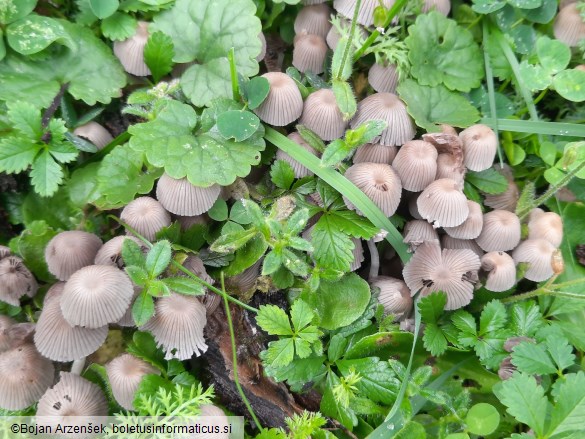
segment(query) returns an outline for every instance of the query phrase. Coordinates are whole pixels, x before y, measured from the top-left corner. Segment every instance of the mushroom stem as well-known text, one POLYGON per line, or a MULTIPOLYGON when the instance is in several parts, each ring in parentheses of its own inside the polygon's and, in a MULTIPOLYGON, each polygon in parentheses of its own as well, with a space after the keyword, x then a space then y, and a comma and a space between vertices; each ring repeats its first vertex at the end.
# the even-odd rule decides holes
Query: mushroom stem
POLYGON ((369 276, 368 278, 370 282, 377 277, 378 277, 380 264, 380 259, 378 250, 373 238, 369 240, 368 239, 367 243, 370 254, 370 265, 369 276))
POLYGON ((73 361, 70 372, 73 374, 77 375, 81 375, 81 371, 82 372, 85 365, 86 360, 86 356, 81 358, 73 361))

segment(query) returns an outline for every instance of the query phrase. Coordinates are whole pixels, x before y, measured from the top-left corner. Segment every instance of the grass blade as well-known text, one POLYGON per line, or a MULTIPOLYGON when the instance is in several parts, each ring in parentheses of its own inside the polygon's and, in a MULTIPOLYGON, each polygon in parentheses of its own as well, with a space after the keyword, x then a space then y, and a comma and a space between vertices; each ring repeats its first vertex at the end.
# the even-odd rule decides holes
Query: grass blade
POLYGON ((542 135, 564 136, 575 137, 585 137, 585 125, 581 124, 554 122, 520 120, 506 119, 499 119, 485 118, 480 122, 493 128, 496 126, 502 131, 506 131, 537 134, 542 135))

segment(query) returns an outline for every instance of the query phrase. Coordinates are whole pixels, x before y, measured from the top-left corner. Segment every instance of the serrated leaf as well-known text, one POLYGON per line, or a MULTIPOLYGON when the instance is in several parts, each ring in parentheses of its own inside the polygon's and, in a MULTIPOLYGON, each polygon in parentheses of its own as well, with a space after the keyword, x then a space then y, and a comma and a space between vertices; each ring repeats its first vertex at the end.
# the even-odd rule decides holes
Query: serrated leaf
POLYGON ((488 335, 504 327, 507 320, 507 315, 505 307, 499 300, 492 300, 486 305, 485 305, 480 317, 479 334, 481 335, 488 334, 488 335))
POLYGON ((140 266, 131 265, 124 268, 126 272, 134 284, 138 286, 143 287, 147 284, 149 277, 147 272, 140 266))
POLYGON ((33 162, 40 148, 39 146, 29 139, 22 137, 10 136, 3 139, 0 143, 0 171, 3 171, 7 173, 18 173, 27 169, 33 162))
POLYGON ((556 365, 559 371, 563 370, 574 364, 575 360, 575 356, 572 352, 573 348, 565 337, 551 335, 546 338, 545 344, 551 357, 556 365))
POLYGON ((169 241, 164 240, 156 242, 147 255, 145 263, 145 268, 148 273, 150 278, 155 278, 165 271, 171 260, 172 254, 171 245, 169 241))
POLYGON ((32 12, 37 4, 37 0, 4 0, 0 5, 0 24, 8 24, 14 21, 22 18, 26 16, 32 12))
POLYGON ((162 280, 167 287, 174 292, 187 295, 200 295, 205 294, 205 290, 202 284, 190 278, 186 277, 169 277, 162 280))
POLYGON ((418 306, 422 321, 426 324, 432 323, 436 323, 438 319, 443 313, 444 308, 447 302, 447 295, 443 292, 436 292, 431 294, 420 299, 418 306))
POLYGON ((353 410, 345 407, 338 402, 333 393, 332 389, 340 384, 340 380, 335 373, 329 372, 327 375, 326 387, 320 405, 320 410, 323 415, 332 417, 337 420, 346 428, 350 430, 359 422, 353 410))
POLYGON ((510 323, 512 331, 518 336, 532 336, 544 324, 544 320, 540 312, 537 304, 531 301, 522 301, 524 302, 517 303, 512 306, 510 310, 510 323))
POLYGON ((89 4, 92 11, 99 19, 103 19, 110 16, 118 9, 119 5, 119 0, 89 0, 89 4))
POLYGON ((114 14, 108 17, 101 22, 101 30, 103 35, 107 38, 114 41, 121 41, 126 39, 135 34, 137 26, 137 20, 133 17, 127 14, 119 12, 115 12, 114 14))
POLYGON ((146 258, 142 251, 141 247, 132 239, 125 239, 122 244, 121 254, 124 261, 125 265, 130 266, 136 266, 142 268, 144 268, 146 264, 146 258))
POLYGON ((256 317, 257 324, 265 331, 271 335, 294 335, 290 325, 289 318, 285 311, 275 305, 260 305, 259 311, 256 317))
POLYGON ((144 292, 137 296, 132 307, 132 316, 136 326, 141 326, 145 324, 154 314, 154 310, 155 310, 153 297, 146 292, 144 292))
POLYGON ((28 102, 11 102, 7 104, 8 109, 7 114, 13 128, 21 132, 26 137, 31 140, 39 140, 43 132, 41 125, 41 113, 39 109, 28 102))
POLYGON ((529 342, 523 342, 514 347, 512 355, 512 364, 516 366, 519 371, 531 374, 548 374, 555 373, 557 369, 547 352, 545 346, 540 344, 536 344, 529 342))
POLYGON ((476 323, 475 320, 471 314, 465 311, 459 310, 454 313, 451 318, 453 323, 458 330, 461 331, 465 341, 461 342, 467 346, 472 346, 475 342, 477 335, 476 323))
POLYGON ((334 166, 343 160, 349 155, 353 148, 347 145, 345 141, 341 139, 336 139, 329 143, 323 154, 321 158, 321 162, 322 166, 334 166))
POLYGON ((58 164, 50 154, 49 150, 45 149, 34 159, 30 173, 31 181, 37 193, 44 197, 52 196, 57 191, 58 187, 63 180, 63 170, 60 164, 58 164))
POLYGON ((499 194, 505 192, 508 187, 508 183, 507 179, 493 168, 489 168, 482 171, 467 171, 465 178, 479 190, 487 194, 499 194))
POLYGON ((575 374, 568 374, 564 377, 564 381, 559 381, 558 395, 556 398, 556 404, 552 410, 549 428, 549 437, 553 437, 568 432, 574 432, 581 435, 585 421, 585 375, 583 371, 580 371, 575 374))
POLYGON ((367 358, 350 360, 338 360, 336 364, 343 375, 346 376, 353 370, 361 375, 361 380, 355 385, 365 397, 373 401, 388 405, 393 403, 398 392, 399 382, 394 373, 387 362, 383 361, 376 357, 371 357, 367 358))
POLYGON ((272 182, 278 187, 282 189, 289 190, 295 178, 294 171, 289 163, 283 160, 277 160, 272 164, 270 174, 272 182))
POLYGON ((294 329, 298 332, 310 324, 314 316, 314 315, 307 303, 302 300, 298 299, 292 304, 291 310, 291 318, 294 329))
POLYGON ((430 352, 434 356, 439 356, 443 354, 446 350, 448 346, 447 338, 440 327, 435 323, 427 323, 424 328, 423 339, 423 344, 426 350, 430 352))
POLYGON ((158 31, 150 34, 147 42, 144 48, 144 60, 150 71, 155 82, 158 82, 162 77, 171 72, 173 65, 174 48, 172 38, 162 32, 158 31))
POLYGON ((349 271, 350 265, 354 258, 352 253, 354 245, 347 233, 339 230, 329 216, 322 216, 311 231, 310 241, 315 250, 313 256, 321 266, 340 271, 349 271))
POLYGON ((50 17, 31 14, 24 18, 14 22, 9 25, 6 30, 6 36, 8 43, 12 49, 23 55, 29 55, 37 53, 45 49, 54 42, 58 42, 67 46, 72 50, 76 50, 76 44, 59 21, 50 17))
POLYGON ((217 127, 221 135, 227 139, 233 138, 235 141, 240 142, 250 138, 258 129, 260 125, 260 120, 256 115, 248 111, 238 110, 231 110, 220 114, 217 120, 217 127))
POLYGON ((357 111, 357 103, 352 89, 350 85, 346 82, 341 80, 333 79, 332 84, 332 89, 334 93, 337 104, 343 116, 344 120, 350 120, 357 111))
POLYGON ((267 96, 270 90, 270 86, 268 80, 263 77, 253 77, 250 81, 246 83, 245 91, 249 109, 253 110, 260 106, 267 96))
POLYGON ((295 347, 293 338, 282 339, 269 343, 267 350, 263 352, 263 359, 273 367, 281 367, 290 364, 294 358, 295 347))

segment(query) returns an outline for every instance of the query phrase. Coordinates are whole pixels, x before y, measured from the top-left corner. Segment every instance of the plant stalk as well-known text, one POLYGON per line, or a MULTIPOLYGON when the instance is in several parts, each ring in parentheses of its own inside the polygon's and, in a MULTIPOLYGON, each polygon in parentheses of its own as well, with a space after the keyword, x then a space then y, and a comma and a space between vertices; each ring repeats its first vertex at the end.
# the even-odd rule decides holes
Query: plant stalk
MULTIPOLYGON (((495 98, 495 93, 494 80, 488 51, 484 50, 484 60, 486 79, 488 91, 488 97, 490 109, 490 115, 494 122, 493 128, 498 140, 497 149, 500 167, 503 167, 503 157, 501 145, 499 141, 499 131, 495 98)), ((487 23, 484 19, 482 28, 483 34, 483 41, 486 42, 489 38, 489 32, 487 23)))
POLYGON ((228 53, 228 59, 230 68, 230 72, 232 91, 233 100, 239 103, 240 99, 240 95, 239 86, 237 75, 235 60, 235 50, 232 46, 228 53))
POLYGON ((380 259, 378 250, 375 242, 373 238, 367 241, 368 248, 370 253, 370 267, 368 280, 371 282, 377 277, 378 277, 380 265, 380 259))
POLYGON ((345 47, 344 53, 342 59, 342 61, 339 67, 337 74, 336 79, 342 78, 344 68, 352 46, 355 33, 357 19, 360 7, 361 7, 362 0, 357 0, 354 11, 351 23, 350 33, 349 38, 345 47))

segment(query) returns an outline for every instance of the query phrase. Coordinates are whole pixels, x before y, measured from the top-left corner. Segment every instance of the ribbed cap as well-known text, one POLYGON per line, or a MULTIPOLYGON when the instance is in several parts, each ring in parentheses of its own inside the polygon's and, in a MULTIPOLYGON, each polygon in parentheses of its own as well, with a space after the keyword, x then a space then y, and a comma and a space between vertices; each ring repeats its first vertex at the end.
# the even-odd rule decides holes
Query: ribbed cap
POLYGON ((120 406, 128 410, 135 410, 133 402, 136 392, 143 377, 148 374, 155 374, 159 375, 160 371, 144 361, 127 353, 119 356, 110 361, 105 367, 112 391, 114 397, 120 406))
POLYGON ((480 205, 473 201, 469 200, 467 201, 469 212, 467 219, 460 225, 455 227, 445 227, 444 229, 446 233, 455 238, 462 239, 476 239, 480 234, 483 227, 483 213, 480 205))
MULTIPOLYGON (((327 44, 331 50, 335 50, 340 39, 341 39, 341 35, 339 31, 336 26, 332 26, 327 34, 326 39, 327 44)), ((338 23, 340 28, 344 30, 349 30, 351 26, 351 22, 350 21, 338 16, 339 20, 338 23)), ((366 39, 370 33, 359 24, 356 24, 356 31, 362 39, 366 39)))
POLYGON ((94 262, 95 265, 106 265, 120 268, 124 268, 124 262, 121 255, 122 247, 125 240, 131 240, 143 248, 143 242, 134 236, 123 235, 121 236, 117 236, 104 243, 96 255, 94 262))
POLYGON ((490 291, 497 292, 503 292, 513 287, 516 282, 516 268, 513 258, 505 252, 487 252, 481 259, 481 266, 482 270, 488 273, 485 284, 485 288, 490 291))
POLYGON ((425 241, 437 240, 439 239, 438 234, 431 224, 423 220, 412 220, 407 222, 403 230, 404 237, 403 242, 409 245, 412 252, 425 241))
POLYGON ((585 38, 585 23, 582 18, 576 2, 563 6, 554 20, 554 34, 555 38, 572 47, 576 47, 583 38, 585 38))
POLYGON ((57 279, 65 281, 75 272, 81 268, 93 264, 97 251, 102 247, 102 242, 99 237, 91 233, 80 231, 66 231, 60 233, 51 239, 45 249, 45 258, 49 270, 57 279))
POLYGON ((350 122, 351 128, 355 128, 364 123, 371 120, 381 120, 387 122, 388 126, 380 135, 379 143, 385 146, 401 145, 414 138, 416 133, 416 129, 407 111, 404 103, 395 95, 391 93, 376 93, 367 97, 360 102, 357 107, 357 113, 350 122))
POLYGON ((544 239, 550 242, 556 248, 560 247, 563 237, 563 225, 561 217, 557 213, 551 212, 542 212, 541 214, 530 218, 528 224, 529 233, 528 238, 531 239, 544 239))
POLYGON ((156 200, 150 197, 139 197, 132 201, 124 207, 120 215, 121 219, 150 241, 154 241, 156 237, 157 232, 171 224, 171 220, 169 212, 156 200))
POLYGON ((17 322, 8 316, 4 315, 0 315, 0 353, 10 348, 11 346, 11 340, 8 334, 9 328, 17 322))
POLYGON ((117 325, 124 327, 136 327, 135 323, 134 318, 132 314, 132 306, 138 296, 143 290, 143 288, 136 285, 133 286, 134 290, 133 295, 129 306, 125 313, 119 321, 118 319, 117 325))
POLYGON ((417 203, 418 210, 421 216, 428 221, 434 224, 435 227, 454 227, 463 223, 468 216, 469 210, 466 197, 461 191, 458 184, 454 180, 448 179, 439 179, 428 185, 418 198, 417 203))
POLYGON ((441 244, 444 249, 468 249, 474 252, 479 257, 483 256, 485 252, 478 245, 475 240, 453 238, 447 234, 444 234, 441 239, 441 244))
MULTIPOLYGON (((375 8, 380 5, 380 0, 362 0, 360 9, 358 13, 357 22, 365 26, 370 26, 374 24, 374 18, 373 16, 375 8)), ((334 0, 333 6, 339 14, 349 19, 353 17, 354 12, 357 2, 356 0, 334 0)), ((388 9, 394 4, 394 0, 382 0, 383 6, 388 9)))
POLYGON ((405 194, 407 195, 408 201, 408 208, 410 215, 415 219, 419 219, 417 220, 423 219, 418 210, 418 204, 417 206, 418 198, 422 192, 413 193, 411 192, 406 191, 405 194))
POLYGON ((451 5, 450 0, 424 0, 422 8, 422 13, 426 13, 432 10, 435 10, 440 13, 446 16, 450 13, 451 5))
MULTIPOLYGON (((253 289, 260 274, 260 270, 263 260, 262 258, 261 258, 248 268, 239 274, 227 279, 227 283, 230 285, 230 290, 234 290, 242 295, 249 292, 253 289)), ((217 298, 221 300, 221 296, 211 292, 210 299, 214 299, 217 298)), ((208 307, 208 314, 211 312, 208 307)), ((207 308, 207 303, 205 302, 206 306, 207 308)))
POLYGON ((303 110, 303 100, 300 92, 293 79, 281 72, 269 72, 261 76, 268 80, 270 85, 270 89, 267 97, 259 107, 253 110, 261 120, 271 125, 278 126, 285 126, 295 121, 300 117, 303 110))
POLYGON ((502 193, 493 195, 485 194, 484 203, 485 205, 494 209, 503 210, 507 210, 514 213, 515 211, 519 197, 519 190, 514 180, 513 172, 509 165, 504 164, 502 168, 500 165, 494 165, 494 169, 504 176, 508 182, 508 188, 502 193))
POLYGON ((396 320, 401 318, 411 310, 413 301, 412 302, 411 293, 406 284, 401 280, 385 276, 378 276, 371 282, 371 286, 379 288, 380 292, 378 298, 378 302, 383 305, 385 312, 396 316, 396 320))
POLYGON ((529 239, 521 243, 513 252, 513 258, 516 264, 523 262, 528 263, 529 266, 524 275, 525 278, 536 282, 544 281, 548 279, 554 274, 552 266, 552 262, 553 254, 556 249, 551 243, 543 239, 529 239))
POLYGON ((15 256, 8 256, 0 260, 0 301, 8 303, 14 306, 19 306, 21 297, 25 295, 32 297, 35 295, 38 289, 38 285, 34 277, 21 259, 15 256))
POLYGON ((294 44, 292 64, 301 72, 311 72, 317 74, 323 73, 324 69, 324 63, 327 53, 328 48, 325 39, 319 35, 305 34, 300 34, 295 37, 294 44))
MULTIPOLYGON (((379 164, 375 163, 359 163, 351 166, 345 173, 345 177, 353 183, 382 210, 387 217, 392 216, 395 212, 400 202, 402 191, 402 186, 399 177, 390 165, 379 164)), ((354 210, 355 206, 344 196, 343 198, 348 208, 354 210)))
POLYGON ((497 151, 498 141, 497 136, 491 128, 485 125, 478 124, 470 127, 462 131, 459 135, 463 145, 464 159, 464 163, 467 168, 474 171, 481 171, 490 168, 493 164, 494 159, 497 151))
POLYGON ((391 64, 387 66, 378 63, 374 63, 368 71, 368 82, 376 92, 384 92, 395 93, 399 78, 395 65, 391 64))
POLYGON ((158 200, 165 209, 173 214, 187 216, 200 215, 208 211, 213 205, 218 198, 222 188, 216 184, 206 187, 202 187, 196 186, 190 183, 187 178, 175 179, 164 173, 158 181, 157 185, 156 194, 158 200))
POLYGON ((96 122, 92 121, 87 123, 76 128, 73 133, 77 136, 84 138, 88 140, 96 146, 98 150, 102 149, 112 141, 113 139, 112 135, 101 125, 96 122))
POLYGON ((317 134, 323 140, 328 141, 343 137, 347 124, 344 120, 332 90, 323 88, 309 95, 305 101, 303 113, 299 122, 317 134))
POLYGON ((411 140, 403 145, 399 150, 393 162, 393 167, 400 177, 404 189, 414 192, 421 191, 435 180, 437 169, 437 151, 433 145, 421 140, 411 140))
POLYGON ((465 171, 465 167, 458 165, 458 159, 453 155, 449 153, 440 153, 437 158, 437 168, 436 179, 448 178, 453 180, 457 182, 462 190, 464 183, 465 171))
POLYGON ((398 150, 397 146, 384 146, 377 143, 370 143, 358 147, 353 157, 353 163, 362 163, 367 162, 385 164, 392 164, 398 150))
POLYGON ((325 38, 331 28, 330 17, 331 13, 333 12, 329 6, 325 4, 316 4, 318 5, 305 6, 297 14, 294 24, 294 30, 297 35, 305 32, 308 34, 318 35, 325 38))
POLYGON ((200 215, 190 216, 182 216, 176 215, 176 219, 179 223, 182 231, 185 231, 197 224, 205 225, 209 223, 209 217, 205 214, 200 215))
POLYGON ((124 272, 115 267, 102 265, 94 265, 85 267, 74 273, 64 286, 61 302, 61 310, 65 319, 72 325, 77 325, 92 328, 98 328, 110 323, 114 323, 121 319, 130 305, 134 290, 131 280, 124 272))
MULTIPOLYGON (((276 153, 276 160, 283 160, 290 164, 293 170, 294 174, 296 178, 302 178, 308 176, 313 175, 313 173, 303 165, 291 157, 286 153, 279 148, 276 153)), ((301 146, 312 154, 318 156, 317 151, 307 144, 299 133, 295 131, 287 136, 288 138, 301 146)))
POLYGON ((354 271, 361 267, 361 265, 365 259, 364 254, 363 245, 361 239, 352 237, 351 240, 354 245, 354 247, 352 251, 353 259, 352 263, 350 265, 350 271, 354 271))
POLYGON ((521 228, 520 221, 517 215, 511 212, 503 210, 495 210, 488 213, 484 214, 483 221, 483 227, 481 233, 475 240, 481 248, 486 252, 497 251, 508 251, 514 249, 520 241, 521 233, 521 228))
POLYGON ((0 245, 0 260, 10 255, 11 253, 10 248, 5 246, 0 245))
POLYGON ((129 73, 138 76, 147 76, 151 74, 149 69, 144 60, 144 49, 148 39, 148 23, 139 21, 135 34, 126 40, 120 41, 115 41, 113 45, 113 51, 115 55, 120 61, 125 70, 129 73))

